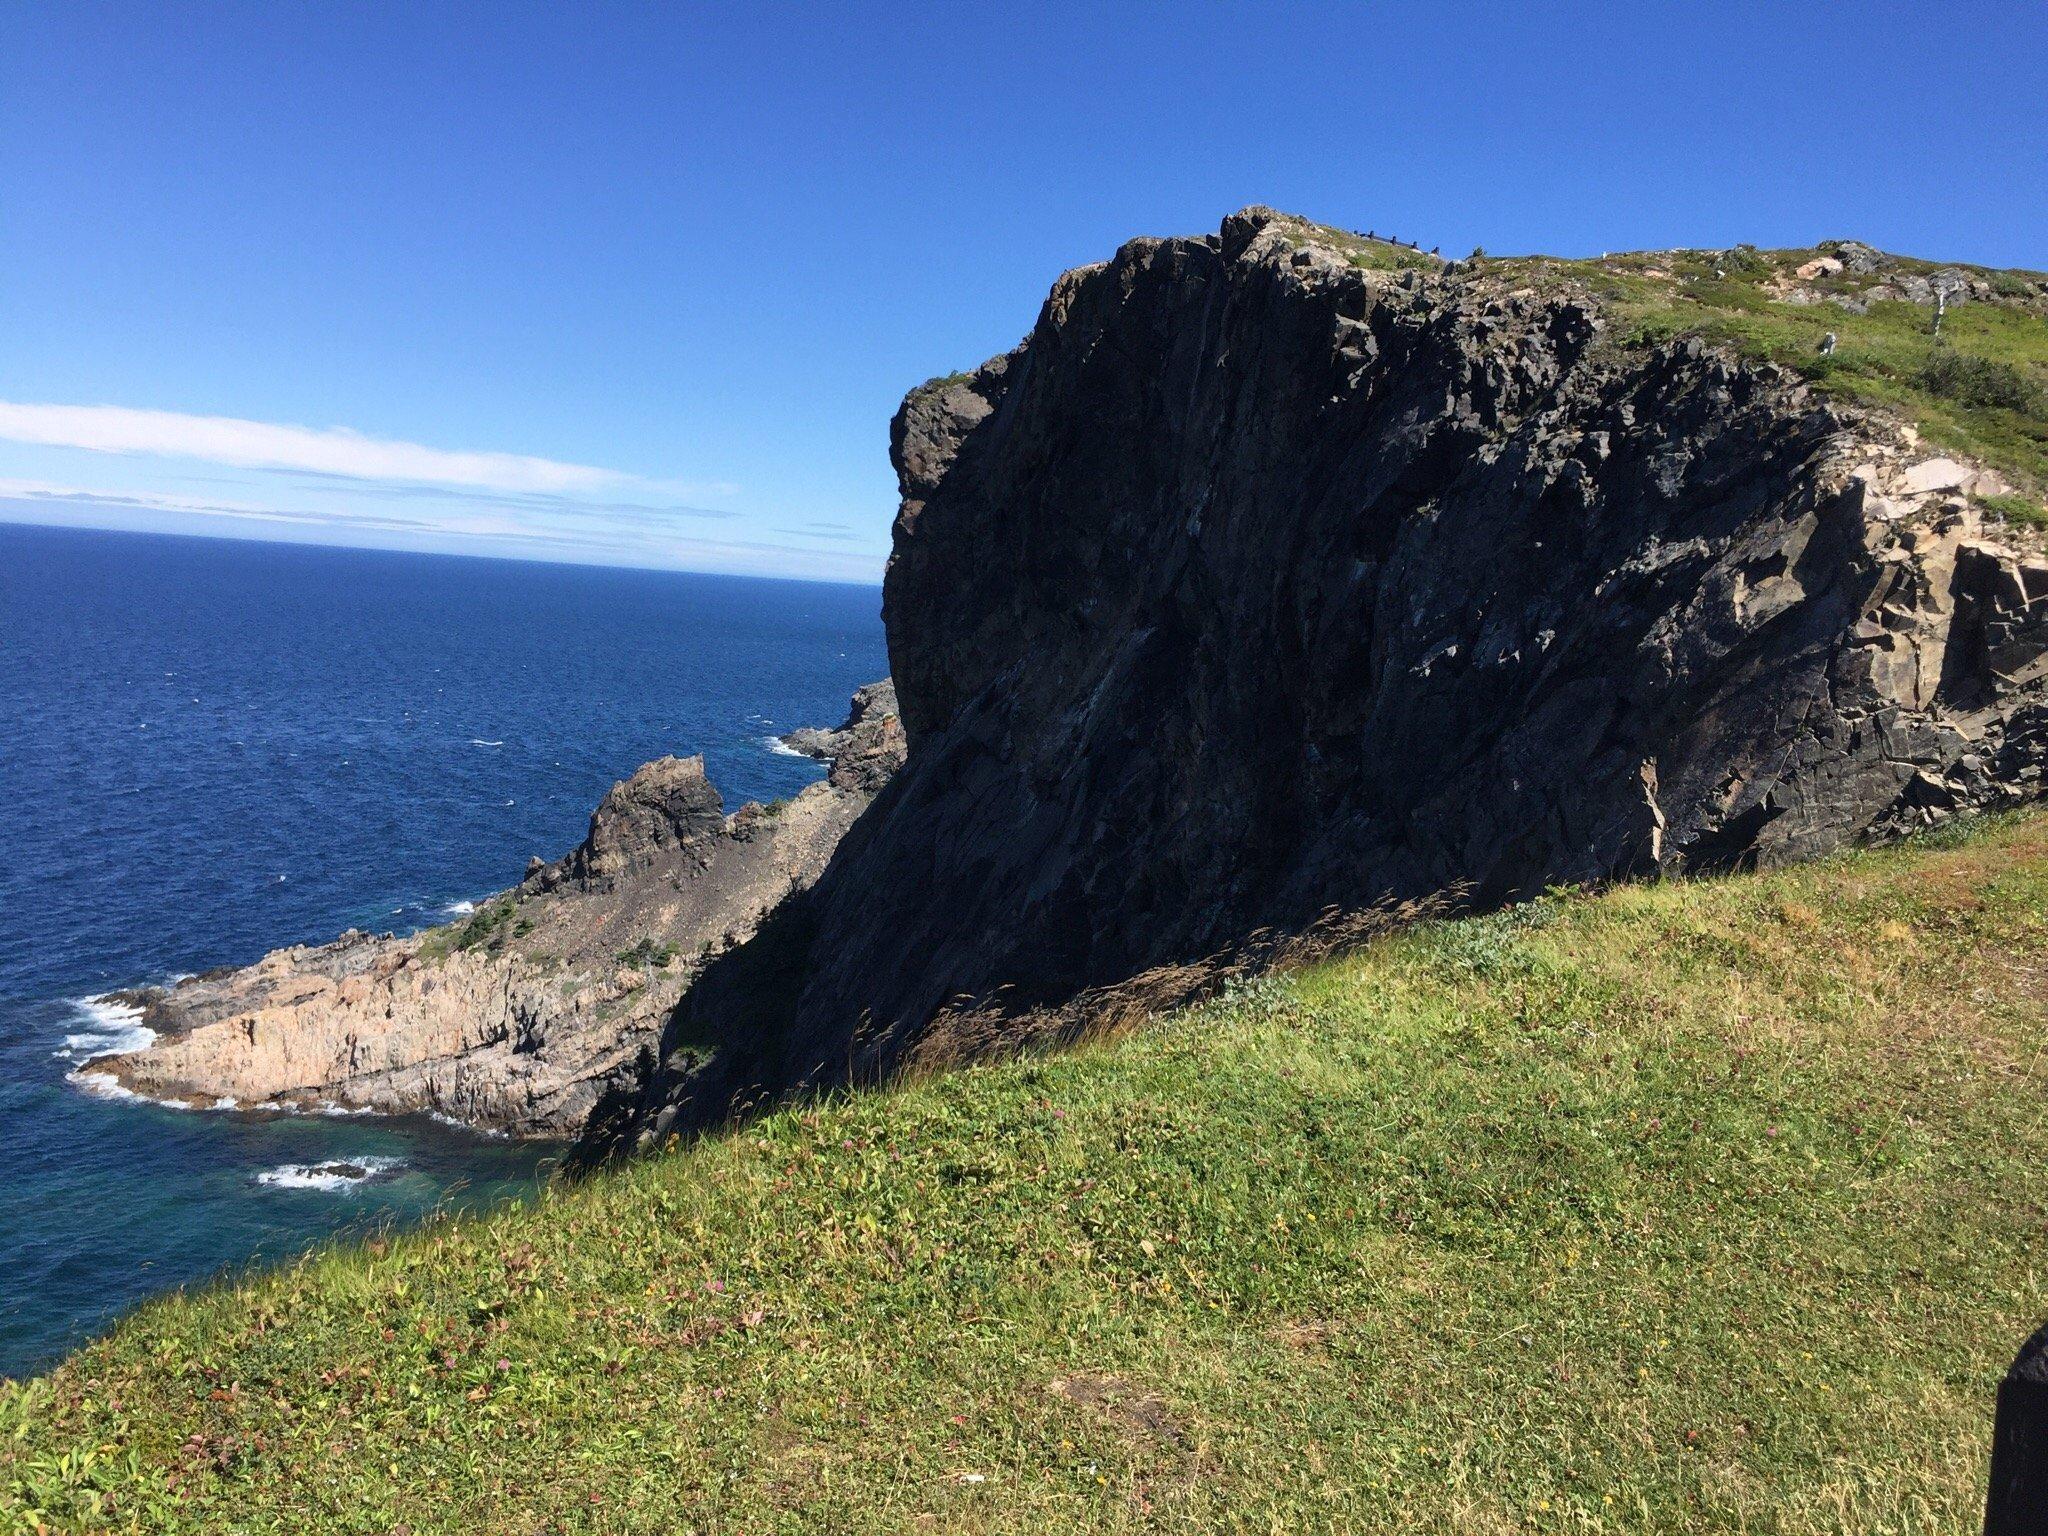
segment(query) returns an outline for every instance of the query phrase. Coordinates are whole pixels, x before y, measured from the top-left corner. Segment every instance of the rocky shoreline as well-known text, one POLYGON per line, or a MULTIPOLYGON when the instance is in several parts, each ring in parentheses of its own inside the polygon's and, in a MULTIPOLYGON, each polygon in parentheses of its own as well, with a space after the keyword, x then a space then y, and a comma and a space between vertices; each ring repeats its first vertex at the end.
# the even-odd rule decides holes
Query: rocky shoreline
POLYGON ((92 1058, 74 1074, 85 1088, 191 1107, 433 1115, 483 1130, 525 1137, 573 1137, 605 1094, 623 1090, 645 1070, 667 1017, 707 962, 746 940, 771 908, 817 879, 847 829, 904 762, 904 738, 887 680, 858 690, 845 723, 835 730, 793 732, 787 745, 829 763, 827 777, 783 803, 747 803, 728 814, 699 757, 657 759, 614 786, 594 812, 587 838, 552 864, 535 859, 519 885, 484 901, 463 921, 405 936, 351 931, 324 945, 282 948, 245 967, 218 969, 169 986, 114 994, 156 1038, 141 1050, 92 1058))
MULTIPOLYGON (((1447 262, 1254 207, 1205 237, 1139 240, 1058 280, 1018 348, 911 392, 890 427, 901 500, 883 598, 893 680, 859 693, 839 730, 794 732, 784 744, 832 763, 828 780, 785 805, 725 812, 696 759, 652 763, 608 794, 584 843, 457 925, 405 940, 354 934, 143 999, 154 1046, 83 1069, 149 1097, 429 1112, 518 1135, 581 1135, 582 1161, 657 1143, 802 1092, 879 1079, 952 1036, 999 1042, 1013 1020, 1314 926, 1324 914, 1457 892, 1490 906, 1556 885, 1689 874, 1801 859, 2048 794, 2048 557, 1993 466, 1931 444, 1901 415, 1832 398, 1786 367, 1699 337, 1641 332, 1612 287, 1520 262, 1447 262)), ((2032 315, 2039 292, 1970 294, 2032 315)), ((1789 282, 1834 282, 1825 259, 1790 268, 1789 282)))

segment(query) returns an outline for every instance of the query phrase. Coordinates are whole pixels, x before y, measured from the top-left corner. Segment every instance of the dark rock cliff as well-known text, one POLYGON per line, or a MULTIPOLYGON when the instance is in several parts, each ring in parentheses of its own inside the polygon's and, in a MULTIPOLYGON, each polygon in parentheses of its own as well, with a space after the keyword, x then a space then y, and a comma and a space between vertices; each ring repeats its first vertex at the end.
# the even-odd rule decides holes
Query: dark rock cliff
POLYGON ((1326 907, 1465 886, 1486 902, 1560 883, 1789 859, 2040 792, 2048 738, 2048 563, 1987 536, 1968 501, 1975 471, 1918 449, 1909 430, 1831 408, 1788 376, 1686 341, 1648 350, 1617 345, 1592 301, 1461 271, 1372 271, 1289 218, 1253 209, 1207 239, 1143 240, 1059 280, 1024 345, 973 372, 914 391, 891 427, 902 497, 884 608, 910 763, 844 840, 822 880, 700 980, 670 1026, 663 1063, 641 1093, 599 1117, 591 1148, 632 1145, 791 1088, 886 1068, 943 1007, 965 996, 1017 1009, 1230 945, 1261 924, 1298 925, 1326 907))

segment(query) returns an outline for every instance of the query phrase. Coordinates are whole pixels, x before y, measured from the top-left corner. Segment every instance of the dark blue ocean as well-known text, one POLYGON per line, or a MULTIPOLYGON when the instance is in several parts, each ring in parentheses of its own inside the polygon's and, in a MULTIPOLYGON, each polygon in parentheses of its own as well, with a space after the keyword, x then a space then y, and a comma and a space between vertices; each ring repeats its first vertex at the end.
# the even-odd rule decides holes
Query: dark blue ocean
POLYGON ((803 723, 836 723, 853 688, 887 673, 877 589, 0 525, 0 1375, 47 1364, 139 1300, 258 1257, 279 1258, 348 1228, 412 1220, 446 1202, 501 1200, 530 1189, 554 1150, 490 1140, 429 1122, 197 1113, 93 1098, 66 1084, 67 1070, 115 1028, 78 1001, 109 990, 256 958, 268 949, 357 927, 403 931, 445 920, 453 905, 516 882, 530 854, 552 857, 576 842, 606 786, 660 753, 701 751, 728 804, 789 794, 818 775, 810 762, 770 751, 764 738, 803 723), (378 1177, 326 1188, 301 1171, 328 1158, 370 1159, 378 1177))

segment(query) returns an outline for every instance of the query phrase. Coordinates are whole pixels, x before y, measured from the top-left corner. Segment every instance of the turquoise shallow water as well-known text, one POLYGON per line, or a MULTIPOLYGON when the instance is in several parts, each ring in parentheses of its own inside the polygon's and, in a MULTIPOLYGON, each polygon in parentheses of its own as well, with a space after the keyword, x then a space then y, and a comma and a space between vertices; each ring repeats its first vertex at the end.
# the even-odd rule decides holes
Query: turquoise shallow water
POLYGON ((516 881, 529 854, 556 855, 580 836, 608 784, 660 753, 701 751, 728 804, 789 794, 818 775, 813 763, 769 750, 772 733, 840 718, 851 690, 888 670, 874 589, 0 525, 0 1375, 43 1366, 140 1299, 251 1259, 290 1253, 339 1230, 414 1219, 444 1202, 501 1200, 528 1188, 554 1149, 493 1141, 430 1122, 198 1113, 92 1098, 65 1081, 74 1060, 120 1037, 123 1021, 82 1001, 108 990, 253 958, 283 943, 324 940, 347 926, 404 930, 443 920, 461 902, 516 881))

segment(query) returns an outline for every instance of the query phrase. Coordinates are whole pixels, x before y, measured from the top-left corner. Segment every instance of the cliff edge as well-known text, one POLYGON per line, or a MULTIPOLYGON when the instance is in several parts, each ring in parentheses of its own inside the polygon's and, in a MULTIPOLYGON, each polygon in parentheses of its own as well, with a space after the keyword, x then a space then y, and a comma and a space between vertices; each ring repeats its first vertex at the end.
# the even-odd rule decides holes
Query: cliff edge
POLYGON ((914 390, 890 428, 902 496, 883 607, 910 759, 810 888, 702 976, 675 1012, 649 1079, 601 1106, 586 1152, 640 1145, 782 1092, 885 1072, 954 1009, 1017 1012, 1313 920, 1323 909, 1459 888, 1490 904, 1552 885, 1776 863, 2040 795, 2048 749, 2048 567, 2031 535, 1993 516, 2013 487, 1985 461, 1930 450, 1907 421, 1820 393, 1794 372, 1697 336, 1646 335, 1600 285, 1512 264, 1434 262, 1254 207, 1206 238, 1142 239, 1057 281, 1025 343, 975 370, 914 390))

